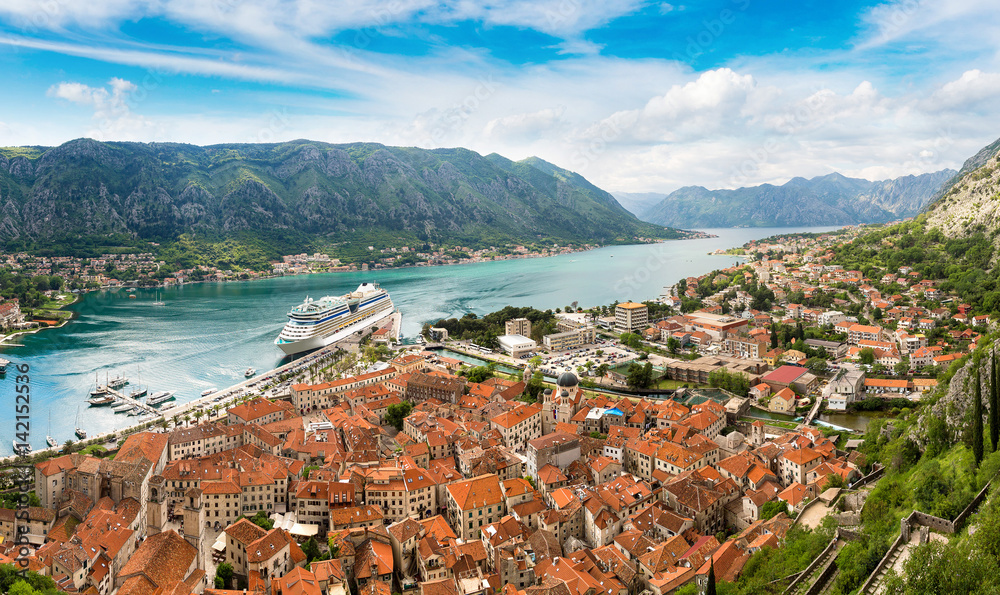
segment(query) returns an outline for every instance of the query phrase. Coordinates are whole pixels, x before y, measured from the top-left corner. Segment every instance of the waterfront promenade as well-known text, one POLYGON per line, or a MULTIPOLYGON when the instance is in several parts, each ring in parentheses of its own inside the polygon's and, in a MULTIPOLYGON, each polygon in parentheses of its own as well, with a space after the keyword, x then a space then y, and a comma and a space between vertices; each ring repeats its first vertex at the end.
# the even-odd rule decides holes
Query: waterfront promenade
MULTIPOLYGON (((149 426, 154 432, 160 429, 155 427, 160 418, 171 420, 175 418, 182 419, 199 411, 205 412, 207 420, 224 418, 228 408, 245 397, 265 396, 271 398, 282 396, 293 380, 280 381, 280 377, 288 373, 296 374, 305 372, 307 368, 326 362, 341 348, 355 351, 358 347, 357 338, 330 345, 301 358, 291 361, 220 390, 185 403, 176 405, 164 411, 134 400, 117 391, 108 390, 117 399, 140 406, 144 411, 157 415, 156 419, 136 422, 111 431, 98 434, 81 441, 104 445, 116 444, 123 436, 149 426), (215 417, 209 417, 212 408, 218 404, 221 414, 215 417)), ((398 312, 389 317, 387 327, 393 337, 398 337, 401 326, 401 316, 398 312)), ((31 455, 43 453, 58 454, 64 445, 34 450, 31 455)), ((0 458, 3 463, 14 462, 18 457, 11 455, 0 458)))

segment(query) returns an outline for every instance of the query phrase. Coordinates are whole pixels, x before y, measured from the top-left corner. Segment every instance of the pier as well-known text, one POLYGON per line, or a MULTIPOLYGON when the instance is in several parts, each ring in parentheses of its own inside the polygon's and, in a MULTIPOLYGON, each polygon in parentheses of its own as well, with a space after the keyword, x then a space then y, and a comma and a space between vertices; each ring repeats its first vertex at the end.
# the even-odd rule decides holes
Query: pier
MULTIPOLYGON (((105 386, 104 389, 107 393, 124 403, 130 404, 141 409, 145 412, 160 415, 159 411, 155 407, 145 404, 122 393, 115 389, 110 388, 109 386, 105 386)), ((114 405, 118 405, 117 401, 114 405)))

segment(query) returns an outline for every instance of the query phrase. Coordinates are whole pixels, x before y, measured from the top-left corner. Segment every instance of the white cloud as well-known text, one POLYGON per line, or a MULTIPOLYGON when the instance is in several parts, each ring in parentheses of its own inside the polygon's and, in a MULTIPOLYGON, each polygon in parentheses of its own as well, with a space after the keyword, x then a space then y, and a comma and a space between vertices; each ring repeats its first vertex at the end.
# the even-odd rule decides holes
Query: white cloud
POLYGON ((484 133, 488 138, 502 139, 508 142, 525 142, 534 141, 544 136, 551 134, 567 124, 562 118, 566 110, 565 105, 553 108, 547 108, 535 112, 518 114, 494 119, 487 123, 484 129, 484 133))
POLYGON ((142 116, 133 113, 129 104, 134 99, 138 97, 139 88, 132 82, 118 78, 112 78, 108 83, 108 88, 96 88, 77 82, 63 82, 50 88, 48 95, 92 108, 92 123, 94 127, 86 131, 86 136, 100 140, 143 140, 154 134, 162 134, 162 129, 158 129, 154 122, 142 116))
POLYGON ((990 73, 975 69, 964 72, 958 79, 946 83, 933 93, 927 103, 929 109, 955 110, 963 111, 980 107, 982 103, 987 103, 989 107, 993 107, 1000 92, 1000 73, 990 73))
MULTIPOLYGON (((1000 61, 954 66, 937 64, 939 71, 923 79, 884 75, 868 64, 885 44, 954 38, 959 17, 983 10, 984 2, 966 0, 932 5, 921 0, 905 22, 893 16, 907 1, 887 4, 866 14, 866 34, 853 49, 821 54, 734 58, 728 65, 698 73, 677 60, 609 58, 583 33, 639 8, 642 1, 554 0, 510 0, 435 2, 431 0, 348 0, 332 3, 309 0, 160 0, 71 3, 60 0, 0 0, 0 13, 27 21, 48 1, 59 8, 6 40, 16 46, 148 69, 146 75, 96 88, 72 80, 51 87, 51 97, 91 109, 81 124, 78 110, 65 110, 53 121, 28 130, 18 119, 7 117, 13 132, 0 129, 0 138, 17 143, 55 144, 91 132, 104 138, 193 142, 252 142, 306 138, 332 142, 369 141, 429 147, 460 146, 519 159, 533 154, 581 173, 610 190, 665 191, 691 184, 719 187, 772 182, 839 171, 849 175, 887 177, 954 166, 999 134, 1000 61), (513 67, 493 58, 488 48, 435 48, 424 56, 387 55, 369 51, 378 34, 404 35, 414 23, 456 23, 470 20, 484 27, 510 25, 556 35, 562 58, 550 62, 513 67), (279 84, 283 90, 257 92, 256 114, 231 106, 245 98, 236 85, 193 99, 187 113, 158 113, 135 98, 182 79, 174 74, 279 84), (239 54, 211 49, 141 44, 106 33, 89 35, 76 30, 155 16, 206 34, 236 40, 239 54), (324 40, 346 29, 361 29, 345 46, 335 47, 324 40), (65 27, 76 33, 45 39, 34 31, 65 27)), ((996 42, 983 36, 999 20, 988 10, 983 25, 955 43, 978 43, 995 51, 996 42)), ((661 12, 681 11, 685 7, 654 3, 661 12)))

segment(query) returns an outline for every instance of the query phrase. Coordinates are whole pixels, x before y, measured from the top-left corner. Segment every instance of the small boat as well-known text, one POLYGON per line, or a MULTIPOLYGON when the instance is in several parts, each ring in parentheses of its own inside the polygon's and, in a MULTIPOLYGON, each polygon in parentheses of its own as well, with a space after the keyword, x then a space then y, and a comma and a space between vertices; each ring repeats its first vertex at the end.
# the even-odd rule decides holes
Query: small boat
POLYGON ((201 396, 204 397, 210 395, 218 390, 218 389, 213 387, 213 388, 206 389, 206 390, 201 393, 201 396))
POLYGON ((137 379, 138 377, 137 385, 134 389, 129 392, 129 397, 133 399, 138 399, 143 397, 147 395, 148 387, 141 385, 141 377, 137 368, 137 379))
POLYGON ((135 406, 127 402, 116 406, 112 409, 116 413, 124 413, 132 409, 135 406))
POLYGON ((107 390, 105 386, 100 385, 90 392, 91 397, 99 397, 107 394, 107 390))
POLYGON ((119 375, 112 378, 107 379, 106 386, 112 389, 118 389, 123 387, 129 383, 128 379, 123 375, 119 375))
POLYGON ((31 454, 31 449, 30 445, 21 443, 19 444, 16 440, 12 440, 13 448, 15 454, 22 456, 26 456, 31 454))
POLYGON ((245 378, 250 378, 254 376, 256 372, 253 367, 248 367, 244 374, 245 378))
POLYGON ((153 306, 165 306, 165 302, 161 301, 160 298, 159 293, 158 291, 156 295, 156 299, 157 300, 152 303, 153 306))
POLYGON ((127 297, 130 299, 137 299, 136 295, 132 294, 131 294, 127 297))
POLYGON ((55 439, 51 436, 51 411, 50 409, 49 414, 48 433, 46 437, 46 442, 49 447, 56 447, 57 443, 55 439))
POLYGON ((171 391, 161 391, 156 393, 155 393, 148 398, 146 402, 147 405, 154 406, 164 402, 170 400, 174 399, 174 393, 171 391))
POLYGON ((0 358, 0 375, 2 375, 6 373, 7 366, 11 363, 10 360, 8 360, 4 358, 0 358))
POLYGON ((106 396, 95 397, 87 400, 90 406, 104 406, 109 405, 116 402, 116 398, 110 395, 104 395, 106 396))
POLYGON ((80 427, 79 420, 79 408, 78 406, 75 434, 81 440, 87 438, 87 432, 80 427))
POLYGON ((139 415, 143 413, 143 409, 141 407, 135 406, 132 410, 128 412, 129 417, 130 416, 134 416, 139 415))
POLYGON ((172 403, 170 403, 158 409, 161 413, 168 410, 172 409, 172 408, 176 407, 176 404, 172 403))

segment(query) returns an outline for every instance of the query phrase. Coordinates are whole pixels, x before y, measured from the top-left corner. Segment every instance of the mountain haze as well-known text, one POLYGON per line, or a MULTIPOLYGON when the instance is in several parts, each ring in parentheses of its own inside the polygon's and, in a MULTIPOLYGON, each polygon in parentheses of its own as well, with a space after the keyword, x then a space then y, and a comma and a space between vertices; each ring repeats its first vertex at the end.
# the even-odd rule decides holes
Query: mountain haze
POLYGON ((302 140, 276 144, 232 144, 205 146, 168 143, 99 142, 81 138, 56 147, 28 147, 0 149, 0 241, 36 241, 117 234, 148 240, 169 240, 181 234, 203 234, 223 238, 234 234, 277 235, 336 240, 344 234, 387 233, 429 241, 451 240, 469 243, 555 241, 602 243, 631 241, 638 237, 678 238, 678 232, 637 220, 610 195, 578 175, 533 157, 516 163, 495 154, 484 156, 462 148, 429 150, 364 143, 338 145, 302 140))
MULTIPOLYGON (((662 225, 702 228, 707 227, 753 227, 871 223, 885 222, 915 215, 935 196, 944 182, 956 174, 953 169, 875 182, 844 176, 838 173, 806 179, 798 176, 779 186, 768 184, 731 190, 709 190, 700 186, 683 187, 664 197, 655 205, 637 213, 641 219, 662 225)), ((641 197, 648 199, 649 195, 629 195, 626 200, 641 197)))

